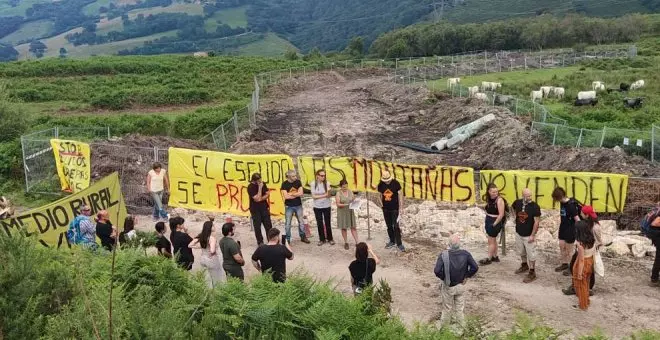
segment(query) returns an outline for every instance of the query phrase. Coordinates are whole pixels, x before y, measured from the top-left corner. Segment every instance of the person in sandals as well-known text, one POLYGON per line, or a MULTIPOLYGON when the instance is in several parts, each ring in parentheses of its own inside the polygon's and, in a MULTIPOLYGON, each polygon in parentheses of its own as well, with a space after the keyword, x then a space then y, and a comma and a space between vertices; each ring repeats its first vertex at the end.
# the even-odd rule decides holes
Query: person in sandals
POLYGON ((356 226, 357 226, 355 214, 354 210, 349 208, 350 203, 355 200, 355 196, 348 188, 348 182, 343 178, 340 182, 340 190, 336 193, 337 216, 337 226, 341 231, 344 242, 344 249, 349 250, 349 245, 347 239, 347 230, 350 229, 356 245, 359 243, 356 226))

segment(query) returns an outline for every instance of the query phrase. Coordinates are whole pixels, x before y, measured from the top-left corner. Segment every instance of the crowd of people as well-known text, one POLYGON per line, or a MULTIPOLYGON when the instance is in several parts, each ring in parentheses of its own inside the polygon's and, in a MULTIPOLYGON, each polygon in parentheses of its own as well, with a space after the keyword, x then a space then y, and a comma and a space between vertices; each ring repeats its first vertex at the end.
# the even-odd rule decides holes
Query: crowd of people
MULTIPOLYGON (((497 238, 503 231, 509 215, 515 218, 516 247, 521 266, 513 272, 514 276, 524 274, 523 283, 530 283, 537 279, 536 265, 537 255, 536 237, 539 230, 541 208, 532 198, 532 191, 527 188, 522 190, 520 199, 515 200, 510 206, 494 184, 489 184, 484 199, 485 220, 484 228, 488 238, 487 257, 477 262, 467 250, 461 249, 461 238, 456 234, 449 236, 449 247, 438 256, 434 272, 439 279, 443 300, 442 325, 449 323, 453 313, 459 325, 464 326, 465 283, 482 267, 499 263, 497 238)), ((228 220, 221 226, 222 237, 218 242, 213 218, 204 223, 201 231, 197 236, 190 235, 182 217, 169 218, 170 235, 168 241, 165 222, 161 220, 167 217, 163 196, 168 187, 167 174, 158 163, 154 165, 147 178, 147 188, 154 200, 153 214, 157 238, 156 247, 160 255, 174 259, 184 269, 191 270, 195 261, 192 249, 201 248, 200 266, 205 270, 209 286, 213 287, 227 278, 245 279, 243 268, 246 262, 239 241, 235 239, 235 224, 228 220)), ((582 204, 574 198, 568 197, 564 188, 556 187, 552 194, 553 200, 559 204, 560 217, 558 234, 559 264, 553 271, 571 277, 570 284, 562 290, 565 295, 577 295, 577 302, 573 307, 584 312, 588 309, 595 282, 595 273, 603 271, 599 251, 604 244, 598 217, 592 206, 582 204)), ((295 171, 289 170, 280 188, 285 206, 285 225, 283 234, 272 225, 268 201, 270 192, 259 173, 253 173, 247 189, 249 196, 249 209, 257 247, 250 259, 256 270, 271 275, 273 282, 284 282, 286 278, 286 262, 294 259, 291 230, 294 214, 298 222, 298 232, 301 242, 310 243, 304 220, 302 200, 303 186, 295 171), (262 226, 267 239, 263 239, 262 226)), ((352 290, 356 295, 373 283, 373 275, 380 262, 371 245, 359 241, 354 204, 359 197, 349 190, 347 181, 342 179, 334 193, 326 178, 326 171, 322 169, 315 172, 315 179, 309 185, 318 232, 318 246, 335 244, 331 227, 332 197, 335 201, 337 226, 341 231, 345 249, 349 250, 348 233, 350 229, 354 243, 355 260, 348 265, 352 290)), ((90 207, 82 206, 79 214, 71 224, 67 236, 72 242, 96 249, 95 236, 100 239, 102 248, 110 250, 135 238, 135 218, 129 215, 124 222, 124 230, 120 233, 111 223, 107 211, 98 212, 95 226, 90 216, 90 207)), ((385 247, 405 251, 399 224, 403 205, 402 185, 385 169, 377 187, 388 237, 385 247)), ((660 287, 660 205, 644 219, 651 227, 657 229, 657 234, 649 235, 657 251, 651 275, 651 286, 660 287)))

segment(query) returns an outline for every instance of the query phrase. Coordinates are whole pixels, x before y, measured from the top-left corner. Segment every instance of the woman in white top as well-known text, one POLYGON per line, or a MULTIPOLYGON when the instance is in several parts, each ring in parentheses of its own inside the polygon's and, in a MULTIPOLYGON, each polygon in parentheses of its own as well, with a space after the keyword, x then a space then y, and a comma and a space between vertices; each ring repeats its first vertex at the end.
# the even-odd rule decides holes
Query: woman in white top
POLYGON ((162 169, 161 163, 153 163, 152 169, 148 173, 146 182, 148 191, 150 194, 154 202, 153 218, 155 222, 160 218, 167 221, 168 215, 163 203, 163 193, 168 190, 169 185, 169 181, 166 170, 162 169))
POLYGON ((205 275, 207 283, 211 289, 221 282, 225 280, 225 274, 222 265, 222 260, 218 253, 218 243, 216 237, 216 230, 212 221, 208 221, 203 224, 201 233, 189 244, 189 248, 200 248, 202 252, 202 256, 200 261, 201 265, 206 271, 205 275))
POLYGON ((326 173, 324 169, 316 170, 316 180, 310 183, 310 187, 313 200, 313 208, 317 224, 319 237, 318 247, 327 242, 331 245, 335 244, 332 234, 331 223, 331 194, 329 185, 326 178, 326 173))

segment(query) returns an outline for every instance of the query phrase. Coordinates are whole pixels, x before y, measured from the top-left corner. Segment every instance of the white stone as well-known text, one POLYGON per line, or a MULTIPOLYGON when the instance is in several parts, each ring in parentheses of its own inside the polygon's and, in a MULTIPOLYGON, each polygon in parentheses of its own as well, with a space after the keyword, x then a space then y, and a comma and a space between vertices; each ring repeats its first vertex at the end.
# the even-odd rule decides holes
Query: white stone
POLYGON ((613 242, 614 238, 617 234, 616 226, 616 221, 612 220, 604 220, 599 223, 600 224, 601 236, 603 244, 606 245, 612 242, 613 242))
POLYGON ((643 238, 639 238, 632 235, 631 235, 624 237, 618 236, 614 237, 613 242, 620 242, 625 244, 629 246, 631 246, 635 244, 644 244, 646 243, 644 239, 643 238))
POLYGON ((624 256, 629 254, 630 252, 630 248, 625 243, 618 241, 614 241, 610 246, 606 248, 606 251, 612 254, 619 256, 624 256))
POLYGON ((635 258, 641 258, 645 257, 647 252, 648 246, 640 243, 632 245, 632 253, 635 258))

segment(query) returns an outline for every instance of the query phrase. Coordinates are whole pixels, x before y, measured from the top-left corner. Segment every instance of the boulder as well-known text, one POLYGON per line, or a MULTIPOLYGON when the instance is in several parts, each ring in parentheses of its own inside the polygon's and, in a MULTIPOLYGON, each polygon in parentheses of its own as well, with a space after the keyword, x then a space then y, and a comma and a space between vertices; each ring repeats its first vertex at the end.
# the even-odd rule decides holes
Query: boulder
POLYGON ((616 221, 612 220, 604 220, 599 223, 600 224, 601 236, 603 244, 606 245, 612 242, 613 242, 614 238, 617 234, 617 226, 616 221))
POLYGON ((629 236, 621 237, 623 236, 618 236, 614 237, 613 242, 621 242, 629 246, 631 246, 637 244, 650 244, 650 240, 644 237, 637 236, 631 235, 627 235, 629 236))
POLYGON ((557 243, 555 238, 553 236, 549 231, 544 229, 540 229, 537 233, 536 236, 536 241, 539 245, 544 246, 553 245, 557 243))
POLYGON ((618 241, 615 240, 610 246, 606 248, 606 252, 618 256, 624 256, 630 254, 630 248, 625 243, 618 241))
POLYGON ((647 246, 647 251, 646 255, 648 256, 655 257, 656 251, 656 247, 654 246, 649 246, 648 248, 647 246))
POLYGON ((642 258, 646 256, 649 246, 645 245, 641 243, 638 243, 631 246, 633 256, 636 258, 642 258))

